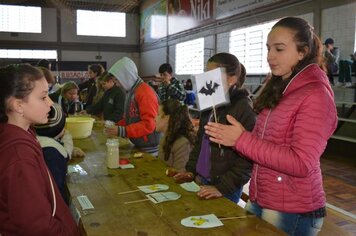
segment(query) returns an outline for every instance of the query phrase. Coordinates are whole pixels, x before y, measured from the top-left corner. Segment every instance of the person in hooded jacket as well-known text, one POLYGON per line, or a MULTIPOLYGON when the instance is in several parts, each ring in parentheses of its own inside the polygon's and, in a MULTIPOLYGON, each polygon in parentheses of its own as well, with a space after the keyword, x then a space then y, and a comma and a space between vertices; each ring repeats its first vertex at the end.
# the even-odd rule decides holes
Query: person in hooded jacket
POLYGON ((31 126, 35 124, 45 124, 48 120, 48 113, 53 102, 48 98, 48 84, 41 71, 27 64, 19 64, 0 68, 0 187, 0 235, 19 235, 23 236, 52 235, 74 236, 79 234, 79 230, 67 206, 64 201, 52 176, 47 168, 40 145, 31 126))
POLYGON ((160 135, 155 130, 155 119, 158 113, 159 104, 157 95, 154 90, 139 77, 136 65, 131 59, 124 57, 118 61, 110 68, 109 73, 116 78, 122 88, 126 91, 127 95, 125 101, 123 119, 119 121, 115 127, 109 127, 105 129, 105 134, 129 138, 132 143, 138 148, 153 155, 158 156, 158 148, 160 135))
POLYGON ((327 141, 333 133, 337 125, 337 116, 333 93, 323 66, 321 42, 309 24, 304 19, 296 17, 286 17, 276 23, 268 35, 267 42, 267 60, 271 69, 272 75, 262 92, 256 99, 254 108, 259 113, 257 119, 255 127, 252 132, 247 131, 241 124, 230 116, 226 117, 231 125, 216 124, 211 122, 205 127, 206 134, 210 136, 210 140, 225 146, 233 147, 235 150, 254 162, 253 170, 249 188, 249 201, 246 206, 247 210, 266 221, 274 225, 289 235, 317 235, 321 228, 326 212, 325 206, 326 202, 320 166, 320 158, 326 147, 327 141))

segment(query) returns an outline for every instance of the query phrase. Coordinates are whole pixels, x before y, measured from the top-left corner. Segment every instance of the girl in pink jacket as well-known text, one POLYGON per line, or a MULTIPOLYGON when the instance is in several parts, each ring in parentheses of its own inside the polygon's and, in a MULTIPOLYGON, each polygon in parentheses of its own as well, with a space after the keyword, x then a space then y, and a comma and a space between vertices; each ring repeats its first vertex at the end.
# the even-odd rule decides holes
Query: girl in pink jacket
POLYGON ((337 124, 337 117, 333 94, 323 67, 322 58, 322 45, 319 39, 314 33, 311 26, 303 19, 295 17, 286 17, 277 22, 273 27, 268 36, 267 43, 268 55, 267 59, 272 73, 271 79, 255 102, 255 110, 259 113, 256 124, 252 132, 246 131, 242 125, 230 116, 226 117, 232 125, 226 125, 211 123, 204 127, 211 141, 228 146, 233 146, 239 152, 254 162, 249 193, 250 199, 246 207, 248 211, 269 222, 291 235, 315 235, 320 231, 325 214, 325 195, 322 184, 322 178, 320 166, 320 157, 325 149, 327 141, 334 131, 337 124))

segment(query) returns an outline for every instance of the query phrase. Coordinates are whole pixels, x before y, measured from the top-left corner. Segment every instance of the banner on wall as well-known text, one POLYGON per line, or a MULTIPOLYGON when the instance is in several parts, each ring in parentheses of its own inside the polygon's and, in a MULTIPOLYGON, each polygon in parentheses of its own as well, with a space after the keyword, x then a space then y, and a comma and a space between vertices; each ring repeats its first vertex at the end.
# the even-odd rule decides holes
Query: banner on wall
POLYGON ((141 44, 153 42, 160 38, 166 37, 167 33, 167 27, 166 0, 162 0, 164 1, 159 1, 151 6, 143 10, 141 14, 140 23, 140 40, 141 44))
POLYGON ((70 80, 75 82, 77 83, 81 83, 88 79, 89 77, 88 70, 88 66, 94 64, 101 64, 104 68, 106 71, 107 62, 103 61, 99 62, 95 61, 58 61, 57 64, 58 72, 57 70, 57 74, 60 78, 62 84, 70 80))
POLYGON ((168 27, 169 35, 177 33, 186 30, 190 29, 212 22, 214 19, 214 0, 167 0, 168 8, 168 27))
POLYGON ((242 13, 248 11, 255 10, 262 7, 273 4, 277 2, 281 2, 284 0, 216 0, 216 19, 220 19, 228 17, 234 15, 242 13))

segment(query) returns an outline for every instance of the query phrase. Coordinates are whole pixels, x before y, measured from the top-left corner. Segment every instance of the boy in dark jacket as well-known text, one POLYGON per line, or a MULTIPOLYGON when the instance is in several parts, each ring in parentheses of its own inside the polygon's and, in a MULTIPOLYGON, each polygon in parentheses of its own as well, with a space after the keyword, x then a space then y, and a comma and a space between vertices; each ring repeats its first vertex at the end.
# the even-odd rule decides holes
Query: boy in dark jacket
POLYGON ((105 91, 103 97, 96 103, 86 109, 86 113, 97 115, 102 113, 104 120, 110 120, 116 122, 122 119, 123 113, 124 111, 125 95, 121 88, 115 85, 115 79, 112 75, 108 74, 102 77, 100 82, 105 91))

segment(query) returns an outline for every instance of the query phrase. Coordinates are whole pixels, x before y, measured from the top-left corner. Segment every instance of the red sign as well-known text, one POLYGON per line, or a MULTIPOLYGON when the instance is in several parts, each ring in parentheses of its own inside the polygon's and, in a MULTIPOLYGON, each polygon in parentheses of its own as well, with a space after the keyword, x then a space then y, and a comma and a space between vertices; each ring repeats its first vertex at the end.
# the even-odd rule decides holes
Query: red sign
POLYGON ((89 76, 88 71, 60 71, 60 78, 63 79, 79 79, 88 78, 89 76))
POLYGON ((214 20, 213 12, 214 8, 214 0, 168 0, 168 20, 169 34, 173 34, 179 32, 193 28, 206 24, 214 20))

